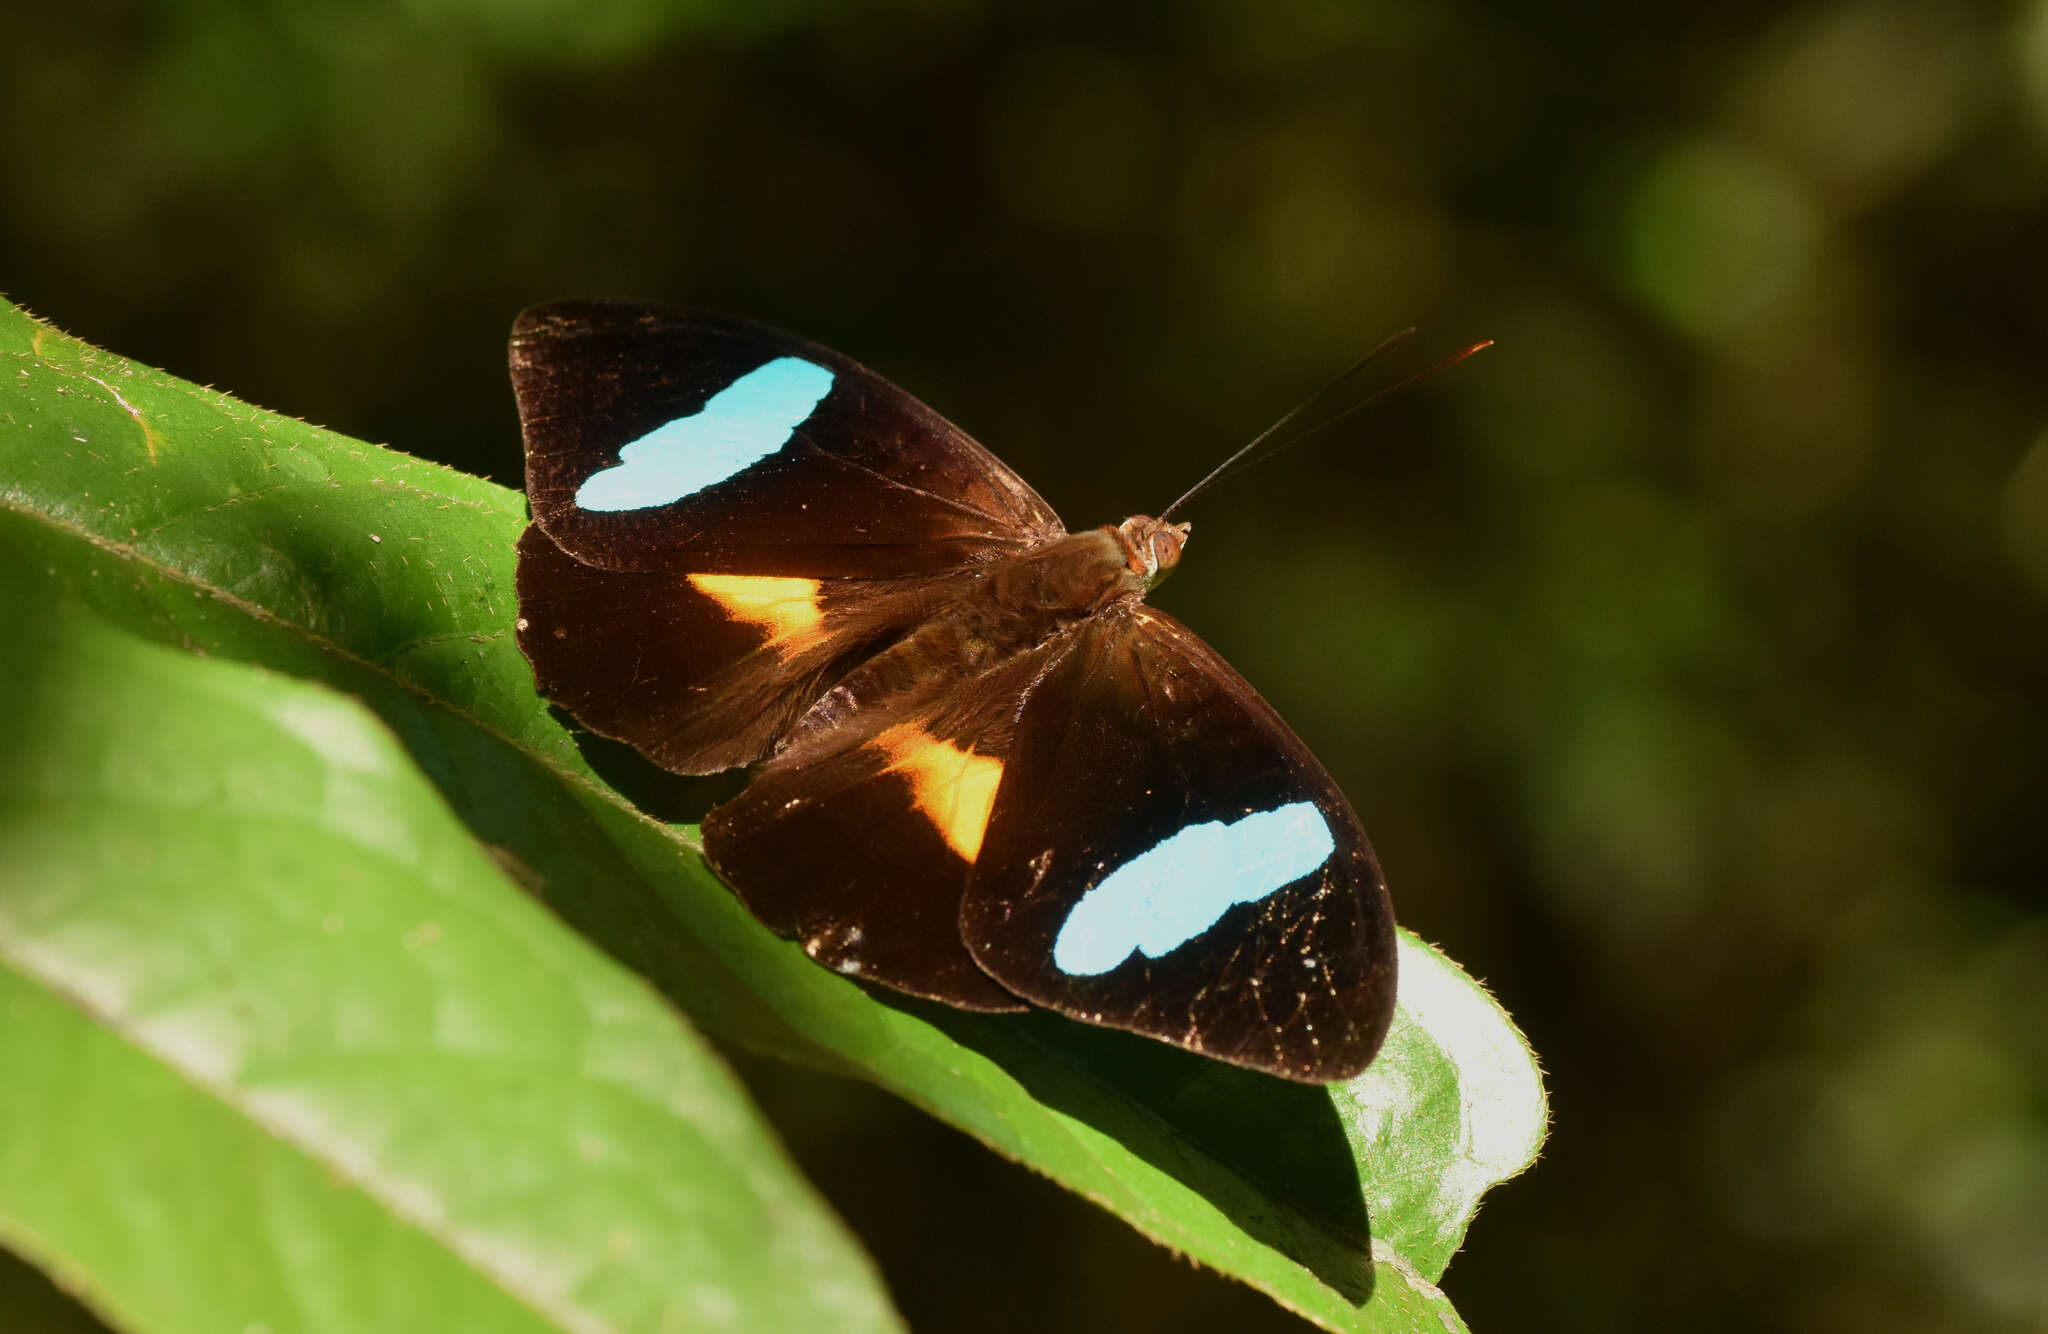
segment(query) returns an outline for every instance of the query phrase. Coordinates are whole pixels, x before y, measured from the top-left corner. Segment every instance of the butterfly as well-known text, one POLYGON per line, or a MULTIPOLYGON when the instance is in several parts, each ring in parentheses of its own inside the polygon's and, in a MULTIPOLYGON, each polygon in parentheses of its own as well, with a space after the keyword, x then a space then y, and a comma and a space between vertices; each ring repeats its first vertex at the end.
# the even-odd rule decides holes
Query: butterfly
POLYGON ((1046 1009, 1294 1080, 1324 1084, 1357 1076, 1377 1052, 1394 1012, 1396 953, 1390 896, 1364 830, 1335 782, 1269 705, 1208 644, 1143 599, 1180 561, 1191 527, 1144 515, 1074 533, 1016 472, 911 395, 844 356, 763 325, 652 304, 576 302, 534 307, 515 321, 509 357, 524 439, 530 523, 517 544, 518 639, 542 694, 581 724, 683 775, 759 766, 747 787, 701 821, 705 858, 757 919, 829 968, 973 1012, 1046 1009))

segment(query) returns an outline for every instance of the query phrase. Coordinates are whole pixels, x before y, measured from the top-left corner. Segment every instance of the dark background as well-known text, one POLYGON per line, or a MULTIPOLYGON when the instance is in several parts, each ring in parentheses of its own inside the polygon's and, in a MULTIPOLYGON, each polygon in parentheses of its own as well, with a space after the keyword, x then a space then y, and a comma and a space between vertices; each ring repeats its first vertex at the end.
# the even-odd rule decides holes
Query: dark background
MULTIPOLYGON (((2041 1331, 2048 1322, 2048 2, 1641 5, 1282 1, 1187 6, 706 3, 106 4, 9 5, 0 19, 0 289, 83 338, 260 403, 517 485, 520 456, 502 344, 520 306, 563 296, 622 295, 702 304, 783 324, 876 366, 996 448, 1078 526, 1158 508, 1221 456, 1392 329, 1421 325, 1405 367, 1489 335, 1498 348, 1203 498, 1186 567, 1161 597, 1261 687, 1333 770, 1374 833, 1404 921, 1485 978, 1526 1029, 1548 1068, 1556 1126, 1543 1162, 1489 1199, 1444 1286, 1479 1330, 2041 1331)), ((744 1064, 793 1146, 883 1262, 899 1304, 921 1329, 1290 1327, 1265 1300, 1149 1249, 1125 1228, 874 1093, 744 1064)))

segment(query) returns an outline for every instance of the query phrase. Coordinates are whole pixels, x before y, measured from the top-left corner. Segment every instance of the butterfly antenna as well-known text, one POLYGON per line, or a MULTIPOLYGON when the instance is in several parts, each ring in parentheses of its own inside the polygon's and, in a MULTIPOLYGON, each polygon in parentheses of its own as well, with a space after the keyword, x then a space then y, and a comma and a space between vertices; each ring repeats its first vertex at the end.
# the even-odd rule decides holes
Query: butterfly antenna
POLYGON ((1412 336, 1416 330, 1411 327, 1393 334, 1356 361, 1341 374, 1287 412, 1227 458, 1160 513, 1159 518, 1163 521, 1205 489, 1241 464, 1247 463, 1254 452, 1297 419, 1313 405, 1329 396, 1390 348, 1412 336))
POLYGON ((1392 385, 1381 388, 1370 395, 1293 434, 1281 434, 1310 408, 1324 401, 1386 351, 1414 334, 1412 326, 1387 338, 1323 388, 1307 398, 1241 447, 1160 513, 1159 518, 1164 521, 1207 488, 1217 482, 1325 430, 1366 407, 1453 366, 1493 344, 1491 339, 1475 343, 1447 358, 1392 385))

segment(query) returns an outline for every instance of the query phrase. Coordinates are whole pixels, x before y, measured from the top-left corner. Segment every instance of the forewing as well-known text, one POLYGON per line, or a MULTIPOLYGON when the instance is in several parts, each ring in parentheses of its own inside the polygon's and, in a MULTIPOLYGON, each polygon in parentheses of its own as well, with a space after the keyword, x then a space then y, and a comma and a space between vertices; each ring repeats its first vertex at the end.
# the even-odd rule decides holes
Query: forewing
POLYGON ((578 302, 533 308, 514 324, 510 362, 526 445, 528 498, 535 520, 559 548, 583 563, 614 569, 758 574, 813 578, 884 578, 927 573, 1016 552, 1063 531, 1054 513, 1024 481, 981 446, 907 393, 845 356, 765 326, 663 306, 578 302))
POLYGON ((1361 1072, 1384 1037, 1394 1002, 1395 946, 1391 906, 1376 859, 1348 802, 1315 758, 1243 679, 1183 625, 1140 604, 1094 617, 1036 685, 1017 723, 996 804, 963 900, 961 932, 975 960, 1008 991, 1086 1022, 1137 1031, 1215 1058, 1307 1082, 1333 1082, 1361 1072))

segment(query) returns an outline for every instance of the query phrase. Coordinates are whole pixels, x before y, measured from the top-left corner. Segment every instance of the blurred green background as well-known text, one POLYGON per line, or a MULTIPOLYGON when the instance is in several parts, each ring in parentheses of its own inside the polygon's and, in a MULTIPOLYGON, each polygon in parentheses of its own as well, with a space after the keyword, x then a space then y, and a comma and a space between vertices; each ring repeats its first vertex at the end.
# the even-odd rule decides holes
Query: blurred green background
MULTIPOLYGON (((1486 1205, 1445 1287, 1479 1330, 2048 1331, 2048 3, 1613 6, 1581 3, 849 4, 412 0, 396 5, 70 2, 0 11, 0 290, 88 340, 266 405, 517 485, 521 461, 502 344, 523 304, 601 294, 697 303, 782 324, 859 357, 935 405, 1018 467, 1075 526, 1152 509, 1391 329, 1421 325, 1411 362, 1489 335, 1498 348, 1201 499, 1187 566, 1161 597, 1250 676, 1336 773, 1375 836, 1404 921, 1485 978, 1527 1030, 1550 1071, 1555 1127, 1544 1161, 1486 1205)), ((1286 1317, 874 1093, 744 1063, 787 1138, 883 1263, 900 1306, 920 1329, 1291 1327, 1286 1317)))

